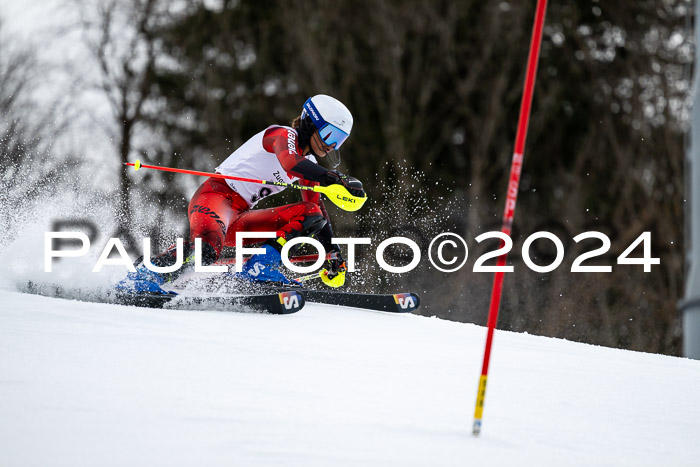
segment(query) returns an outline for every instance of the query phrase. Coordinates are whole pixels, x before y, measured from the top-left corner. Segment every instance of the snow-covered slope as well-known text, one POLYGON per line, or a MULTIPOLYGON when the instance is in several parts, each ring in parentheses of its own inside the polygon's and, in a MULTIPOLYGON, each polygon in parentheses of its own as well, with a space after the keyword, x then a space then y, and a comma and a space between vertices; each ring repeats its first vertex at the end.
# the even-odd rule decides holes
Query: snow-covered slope
POLYGON ((0 291, 0 466, 327 466, 602 465, 619 466, 700 465, 700 362, 585 345, 554 339, 503 332, 496 332, 481 438, 470 434, 485 334, 485 328, 410 315, 394 315, 309 304, 296 315, 282 316, 231 313, 149 310, 78 302, 0 291))

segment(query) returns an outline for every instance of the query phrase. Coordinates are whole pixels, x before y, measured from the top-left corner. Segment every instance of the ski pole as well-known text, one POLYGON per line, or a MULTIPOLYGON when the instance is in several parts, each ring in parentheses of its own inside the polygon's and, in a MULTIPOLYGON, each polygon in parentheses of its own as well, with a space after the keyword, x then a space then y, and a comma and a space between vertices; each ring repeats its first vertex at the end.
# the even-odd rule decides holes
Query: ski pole
POLYGON ((274 185, 289 188, 318 192, 327 196, 329 200, 339 207, 344 210, 353 212, 359 210, 367 200, 367 196, 361 197, 353 196, 344 186, 336 184, 325 186, 306 186, 283 182, 247 178, 228 175, 167 167, 147 165, 142 163, 137 159, 135 163, 125 163, 125 165, 134 167, 135 171, 144 168, 170 172, 217 178, 234 180, 243 182, 274 185))
MULTIPOLYGON (((506 235, 510 235, 513 221, 522 166, 528 125, 532 101, 546 8, 547 0, 538 0, 533 28, 527 65, 527 72, 522 97, 514 151, 512 158, 511 168, 501 231, 506 235)), ((472 433, 477 437, 481 431, 482 420, 493 335, 497 322, 504 277, 503 267, 506 263, 507 253, 498 257, 497 266, 501 269, 495 273, 488 317, 487 332, 481 375, 479 381, 472 433)))
POLYGON ((301 282, 318 279, 320 278, 320 274, 321 273, 318 272, 311 274, 305 276, 293 278, 294 281, 301 282))
MULTIPOLYGON (((297 282, 301 283, 312 280, 319 279, 323 279, 323 274, 329 275, 327 269, 323 269, 313 274, 295 278, 293 280, 297 282)), ((344 277, 347 272, 341 272, 333 278, 335 279, 323 280, 325 284, 331 287, 338 287, 344 284, 345 280, 344 277), (340 282, 336 283, 339 279, 340 282)))

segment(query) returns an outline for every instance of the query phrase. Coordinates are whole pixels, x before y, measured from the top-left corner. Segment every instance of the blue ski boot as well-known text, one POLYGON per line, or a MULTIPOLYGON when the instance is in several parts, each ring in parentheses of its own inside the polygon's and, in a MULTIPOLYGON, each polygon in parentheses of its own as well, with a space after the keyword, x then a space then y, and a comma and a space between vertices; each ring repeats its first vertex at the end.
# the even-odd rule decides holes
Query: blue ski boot
POLYGON ((134 272, 129 272, 126 278, 116 284, 116 289, 121 292, 152 294, 159 294, 168 295, 174 293, 163 290, 160 286, 165 283, 165 278, 162 274, 149 270, 145 266, 141 266, 134 272))
POLYGON ((299 285, 287 278, 279 269, 281 258, 279 251, 269 244, 262 245, 266 253, 257 254, 253 256, 243 265, 242 270, 239 276, 253 282, 272 283, 278 283, 286 285, 299 285))

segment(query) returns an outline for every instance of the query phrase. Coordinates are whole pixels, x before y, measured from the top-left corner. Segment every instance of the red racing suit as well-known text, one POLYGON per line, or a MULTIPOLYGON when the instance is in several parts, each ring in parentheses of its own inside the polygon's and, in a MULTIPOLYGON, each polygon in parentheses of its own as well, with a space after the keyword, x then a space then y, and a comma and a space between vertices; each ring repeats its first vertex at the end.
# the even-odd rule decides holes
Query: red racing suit
MULTIPOLYGON (((212 177, 203 182, 191 199, 188 210, 190 229, 190 241, 193 246, 195 237, 203 240, 203 264, 210 264, 217 260, 224 246, 236 246, 236 232, 242 231, 249 232, 274 231, 277 236, 287 240, 300 236, 321 233, 319 240, 328 247, 332 233, 327 213, 319 194, 309 190, 301 191, 303 201, 283 206, 256 210, 252 209, 259 200, 286 188, 273 185, 265 185, 221 179, 212 177)), ((298 145, 298 133, 291 127, 272 126, 254 136, 235 151, 217 169, 217 173, 255 179, 273 180, 291 183, 298 180, 300 184, 310 186, 318 184, 318 180, 322 180, 327 170, 316 163, 314 156, 303 156, 298 145)), ((259 243, 265 239, 246 239, 245 244, 259 243)))

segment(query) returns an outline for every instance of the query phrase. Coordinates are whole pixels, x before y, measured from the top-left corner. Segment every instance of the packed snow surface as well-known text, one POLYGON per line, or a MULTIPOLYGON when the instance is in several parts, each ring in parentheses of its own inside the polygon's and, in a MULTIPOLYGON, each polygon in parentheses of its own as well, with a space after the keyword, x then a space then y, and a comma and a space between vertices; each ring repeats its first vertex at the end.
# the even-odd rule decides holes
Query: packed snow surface
POLYGON ((0 466, 14 466, 387 466, 602 465, 619 466, 700 465, 700 361, 604 348, 548 338, 496 331, 481 436, 472 437, 471 426, 485 338, 485 328, 411 315, 389 314, 310 304, 297 314, 282 316, 219 312, 152 310, 78 302, 0 290, 0 466))

